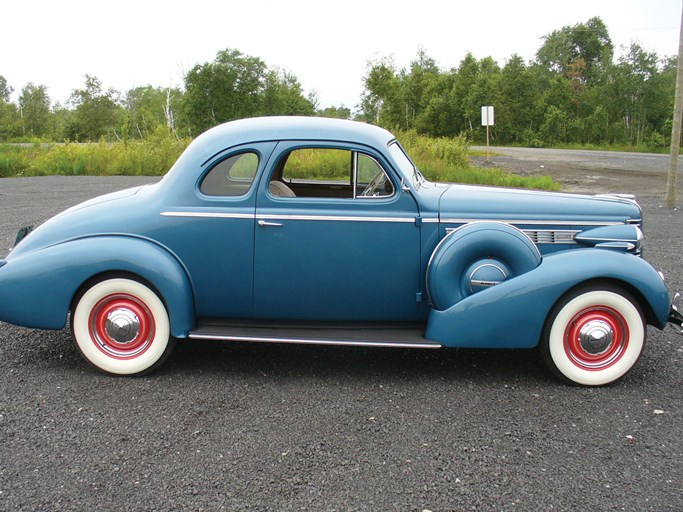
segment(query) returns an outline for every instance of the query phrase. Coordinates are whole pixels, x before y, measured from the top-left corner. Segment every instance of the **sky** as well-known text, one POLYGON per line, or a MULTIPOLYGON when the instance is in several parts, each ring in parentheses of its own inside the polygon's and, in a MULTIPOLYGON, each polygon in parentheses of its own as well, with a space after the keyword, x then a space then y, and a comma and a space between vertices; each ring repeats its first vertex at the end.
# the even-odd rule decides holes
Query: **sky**
POLYGON ((84 88, 85 74, 96 75, 105 87, 124 92, 136 86, 183 86, 183 76, 195 65, 213 61, 218 51, 231 48, 264 61, 269 68, 280 68, 297 76, 306 94, 315 91, 320 108, 343 105, 352 109, 359 103, 369 62, 391 57, 398 68, 407 67, 421 48, 445 71, 457 66, 469 51, 478 59, 491 56, 502 66, 513 53, 531 61, 543 42, 542 37, 565 26, 585 22, 596 15, 604 20, 616 49, 637 42, 645 49, 666 57, 678 53, 682 0, 570 0, 563 2, 547 0, 438 0, 374 0, 313 1, 303 0, 183 0, 118 0, 111 2, 72 0, 1 1, 0 10, 0 73, 14 89, 14 101, 25 84, 46 85, 51 101, 65 103, 73 89, 84 88))

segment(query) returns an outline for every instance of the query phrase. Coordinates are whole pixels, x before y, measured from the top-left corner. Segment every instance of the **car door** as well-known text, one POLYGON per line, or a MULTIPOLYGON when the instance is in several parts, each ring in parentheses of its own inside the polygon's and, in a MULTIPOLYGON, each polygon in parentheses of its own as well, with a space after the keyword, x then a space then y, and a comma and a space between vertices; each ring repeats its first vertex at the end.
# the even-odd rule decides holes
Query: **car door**
POLYGON ((254 310, 256 318, 322 321, 412 321, 417 317, 420 295, 420 229, 416 220, 418 212, 414 199, 403 187, 381 156, 363 147, 301 142, 281 142, 275 150, 270 172, 266 171, 258 189, 256 213, 254 275, 254 310))
POLYGON ((273 141, 232 147, 218 153, 207 160, 194 188, 188 193, 182 188, 171 190, 170 194, 177 194, 161 214, 159 227, 154 236, 162 243, 171 249, 183 263, 192 280, 196 304, 196 314, 203 318, 249 318, 253 316, 253 276, 255 213, 258 178, 266 167, 268 159, 276 145, 273 141))

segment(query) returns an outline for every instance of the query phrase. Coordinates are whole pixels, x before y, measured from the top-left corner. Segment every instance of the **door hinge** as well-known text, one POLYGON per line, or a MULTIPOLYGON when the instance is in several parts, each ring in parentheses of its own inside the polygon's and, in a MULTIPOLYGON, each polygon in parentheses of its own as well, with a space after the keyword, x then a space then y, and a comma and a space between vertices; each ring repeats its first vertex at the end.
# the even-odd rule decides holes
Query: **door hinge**
POLYGON ((416 217, 415 220, 415 226, 417 227, 421 227, 423 222, 421 217, 416 217))
POLYGON ((422 301, 422 294, 421 292, 417 292, 415 296, 416 301, 417 303, 421 303, 422 301))

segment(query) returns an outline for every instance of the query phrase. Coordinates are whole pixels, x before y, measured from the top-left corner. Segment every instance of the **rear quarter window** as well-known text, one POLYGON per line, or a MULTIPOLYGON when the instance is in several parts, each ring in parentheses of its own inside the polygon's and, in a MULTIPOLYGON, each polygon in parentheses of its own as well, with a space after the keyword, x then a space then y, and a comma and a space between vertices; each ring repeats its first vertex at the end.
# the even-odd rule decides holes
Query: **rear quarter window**
POLYGON ((242 154, 233 155, 216 163, 206 175, 202 181, 200 186, 200 190, 203 194, 211 196, 226 196, 233 197, 245 195, 250 189, 257 171, 259 163, 259 158, 257 154, 252 152, 240 153, 242 154))

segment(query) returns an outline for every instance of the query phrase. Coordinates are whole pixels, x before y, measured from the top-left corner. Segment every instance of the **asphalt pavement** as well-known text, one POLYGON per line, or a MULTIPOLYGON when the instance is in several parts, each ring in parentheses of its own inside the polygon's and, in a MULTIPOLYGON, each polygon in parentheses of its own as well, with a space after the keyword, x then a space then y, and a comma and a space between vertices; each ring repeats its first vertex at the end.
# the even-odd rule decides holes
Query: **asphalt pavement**
MULTIPOLYGON (((591 389, 566 386, 549 375, 535 351, 415 350, 281 346, 196 342, 181 343, 172 358, 157 373, 141 378, 114 378, 98 374, 80 359, 67 329, 60 331, 31 330, 0 323, 0 510, 199 511, 229 510, 384 511, 560 511, 683 511, 683 336, 650 328, 644 355, 627 377, 610 387, 591 389)), ((41 222, 66 207, 99 194, 155 180, 148 178, 43 177, 0 180, 0 257, 20 227, 41 222)), ((646 259, 665 273, 672 288, 683 290, 683 213, 664 208, 657 197, 640 197, 645 213, 646 259)))

